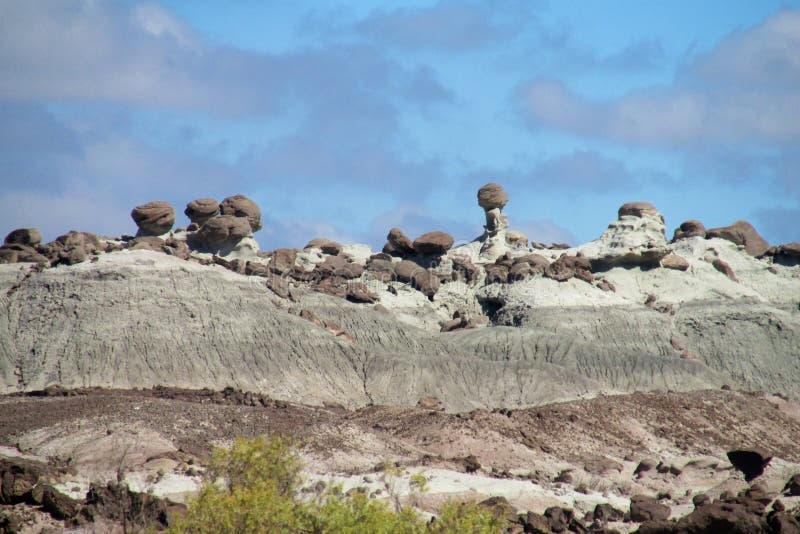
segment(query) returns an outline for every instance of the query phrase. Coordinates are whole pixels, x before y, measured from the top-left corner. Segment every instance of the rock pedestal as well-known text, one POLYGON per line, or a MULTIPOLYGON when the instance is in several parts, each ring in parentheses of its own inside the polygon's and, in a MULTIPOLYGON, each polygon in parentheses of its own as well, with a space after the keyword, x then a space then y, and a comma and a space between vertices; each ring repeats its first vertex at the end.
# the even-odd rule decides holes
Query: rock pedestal
POLYGON ((492 261, 501 256, 507 251, 506 231, 509 226, 507 216, 501 212, 508 200, 508 195, 500 184, 494 183, 488 183, 479 189, 477 194, 478 204, 484 209, 486 221, 484 228, 483 242, 480 252, 480 259, 487 261, 492 261))

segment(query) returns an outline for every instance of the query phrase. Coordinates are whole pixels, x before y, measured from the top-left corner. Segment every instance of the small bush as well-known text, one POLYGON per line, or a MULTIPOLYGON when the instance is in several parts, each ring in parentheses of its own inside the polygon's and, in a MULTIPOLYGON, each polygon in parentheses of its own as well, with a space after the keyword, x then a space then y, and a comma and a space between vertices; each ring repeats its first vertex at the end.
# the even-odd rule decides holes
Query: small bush
MULTIPOLYGON (((347 496, 330 488, 323 494, 312 500, 299 499, 301 463, 291 441, 284 438, 259 438, 239 439, 230 450, 218 449, 214 454, 206 475, 207 479, 197 497, 191 501, 186 513, 174 519, 169 532, 176 534, 248 534, 252 533, 327 534, 443 534, 460 533, 491 534, 502 532, 505 520, 494 517, 491 512, 472 503, 448 504, 443 507, 439 518, 427 524, 411 507, 391 508, 386 501, 371 499, 359 491, 347 496)), ((424 491, 424 477, 416 475, 411 484, 424 491)))

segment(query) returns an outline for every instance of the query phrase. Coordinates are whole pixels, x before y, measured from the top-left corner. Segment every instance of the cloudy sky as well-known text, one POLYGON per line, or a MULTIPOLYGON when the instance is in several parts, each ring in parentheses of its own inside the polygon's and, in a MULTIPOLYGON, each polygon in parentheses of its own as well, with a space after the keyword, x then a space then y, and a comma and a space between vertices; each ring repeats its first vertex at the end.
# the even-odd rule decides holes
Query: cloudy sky
POLYGON ((266 227, 256 235, 263 249, 302 245, 315 235, 381 245, 390 226, 402 226, 411 237, 441 228, 463 241, 480 233, 483 215, 475 200, 476 188, 489 181, 502 182, 512 198, 506 208, 512 226, 539 241, 585 242, 598 236, 625 200, 650 200, 665 214, 669 232, 683 220, 698 217, 710 228, 746 218, 772 243, 800 240, 800 0, 643 1, 477 0, 407 1, 189 1, 7 0, 0 2, 0 234, 21 226, 39 227, 47 240, 74 228, 113 236, 135 231, 130 208, 149 200, 168 200, 177 208, 181 225, 185 203, 194 198, 245 194, 261 205, 266 227))

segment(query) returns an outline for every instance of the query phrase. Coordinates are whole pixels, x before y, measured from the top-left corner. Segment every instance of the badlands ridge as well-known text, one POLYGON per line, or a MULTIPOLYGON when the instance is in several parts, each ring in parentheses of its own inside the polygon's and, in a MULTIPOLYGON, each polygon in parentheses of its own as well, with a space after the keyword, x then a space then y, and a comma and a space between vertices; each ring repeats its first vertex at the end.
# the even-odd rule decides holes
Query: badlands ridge
POLYGON ((152 202, 135 208, 131 215, 138 228, 136 235, 111 238, 72 231, 45 245, 34 228, 11 231, 0 251, 0 391, 4 393, 40 390, 48 386, 130 388, 162 385, 189 388, 235 388, 303 404, 335 404, 350 408, 374 404, 412 405, 427 397, 436 397, 449 412, 480 408, 512 408, 621 392, 718 388, 773 392, 796 400, 800 395, 800 242, 771 247, 747 221, 707 231, 699 221, 686 221, 667 239, 663 216, 648 202, 627 203, 597 240, 578 246, 535 244, 511 228, 502 210, 508 198, 500 184, 486 184, 477 194, 486 222, 483 236, 454 247, 452 237, 442 232, 429 232, 412 241, 400 229, 392 228, 382 251, 315 238, 303 248, 262 252, 251 234, 261 227, 261 211, 251 200, 239 195, 221 201, 198 199, 186 205, 189 227, 173 229, 176 211, 166 202, 152 202))

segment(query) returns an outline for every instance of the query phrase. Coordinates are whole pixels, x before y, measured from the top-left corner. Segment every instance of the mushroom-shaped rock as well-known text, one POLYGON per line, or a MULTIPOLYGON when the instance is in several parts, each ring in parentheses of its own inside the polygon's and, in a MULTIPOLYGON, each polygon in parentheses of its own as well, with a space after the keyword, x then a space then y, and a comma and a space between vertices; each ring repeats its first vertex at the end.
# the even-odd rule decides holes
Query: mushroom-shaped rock
POLYGON ((247 218, 230 215, 222 215, 222 216, 211 218, 199 229, 194 238, 194 245, 198 248, 205 249, 211 251, 229 247, 234 245, 244 238, 250 236, 252 232, 250 223, 247 218))
POLYGON ((618 218, 622 218, 624 216, 632 216, 636 217, 651 216, 663 218, 656 208, 651 203, 645 202, 629 202, 622 205, 618 210, 618 218))
POLYGON ((508 196, 503 187, 497 183, 488 183, 479 189, 477 194, 478 204, 486 211, 497 208, 502 209, 508 201, 508 196))
POLYGON ((232 215, 238 217, 245 217, 249 222, 253 232, 257 231, 262 228, 261 217, 261 212, 258 206, 250 199, 242 195, 236 195, 225 198, 220 204, 220 211, 222 215, 232 215))
POLYGON ((740 220, 728 226, 706 230, 706 238, 722 238, 744 247, 746 252, 752 256, 760 256, 766 253, 770 247, 768 242, 760 236, 753 226, 747 221, 740 220))
POLYGON ((453 237, 444 232, 438 231, 433 231, 418 237, 413 244, 414 250, 421 255, 430 256, 440 256, 446 253, 452 246, 454 242, 453 237))
POLYGON ((175 221, 175 211, 169 203, 161 201, 153 201, 138 206, 133 209, 131 213, 132 218, 139 228, 138 236, 157 235, 161 235, 169 232, 175 221))
POLYGON ((396 256, 406 257, 414 254, 414 247, 410 239, 405 235, 401 229, 395 227, 390 230, 387 236, 387 242, 383 249, 384 253, 396 256))
POLYGON ((706 237, 706 230, 702 222, 695 220, 688 220, 681 223, 680 227, 675 229, 673 236, 673 242, 682 239, 693 237, 706 237))
POLYGON ((191 222, 201 226, 209 219, 217 215, 219 211, 220 205, 215 199, 209 198, 203 198, 190 201, 187 205, 184 214, 189 218, 191 222))
POLYGON ((4 244, 18 244, 35 247, 37 245, 41 243, 41 234, 36 228, 20 228, 12 231, 5 237, 4 244))

